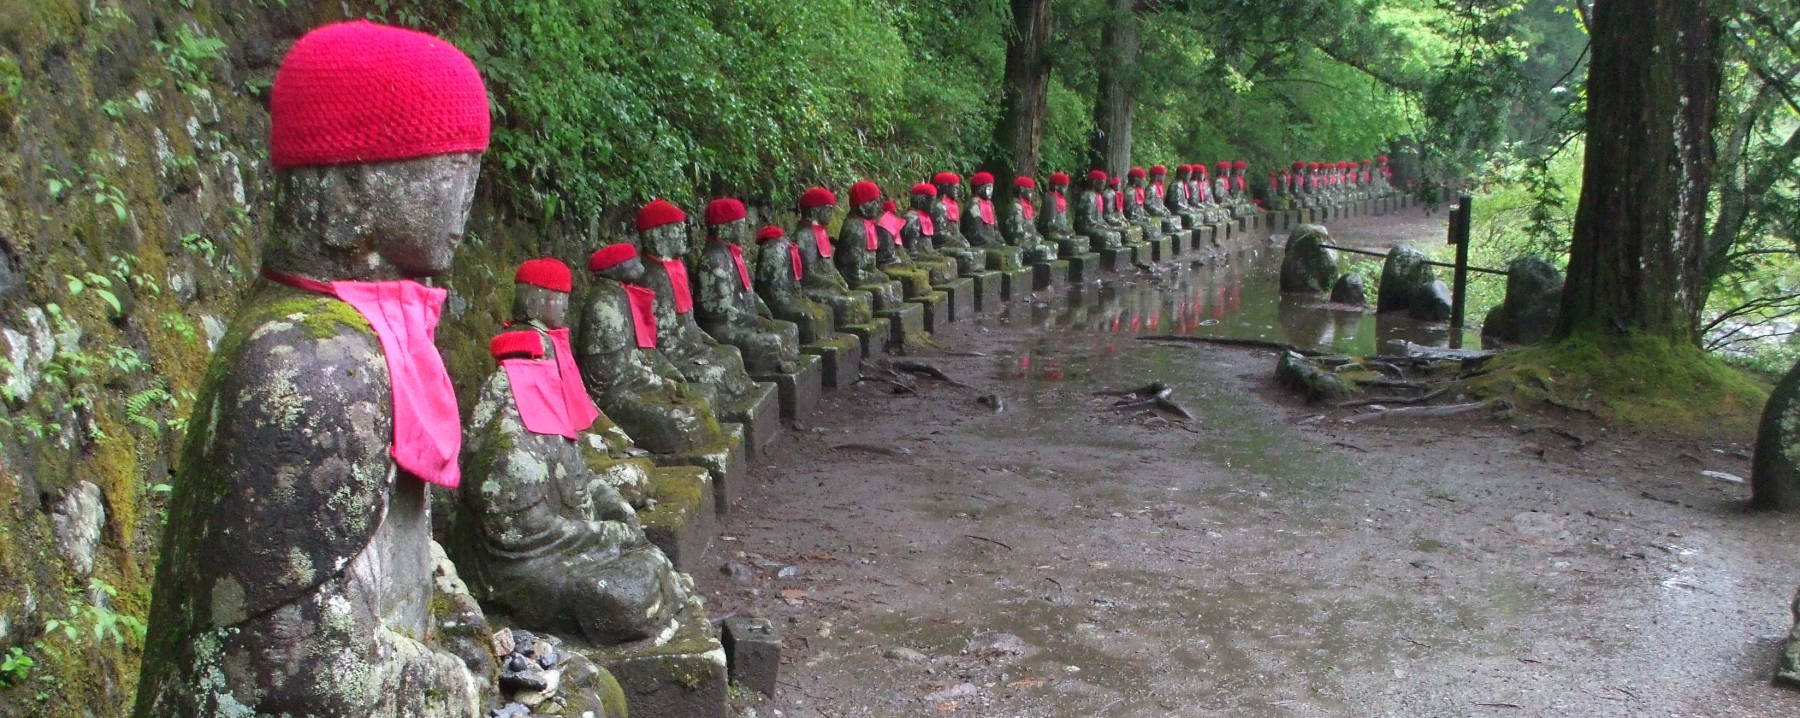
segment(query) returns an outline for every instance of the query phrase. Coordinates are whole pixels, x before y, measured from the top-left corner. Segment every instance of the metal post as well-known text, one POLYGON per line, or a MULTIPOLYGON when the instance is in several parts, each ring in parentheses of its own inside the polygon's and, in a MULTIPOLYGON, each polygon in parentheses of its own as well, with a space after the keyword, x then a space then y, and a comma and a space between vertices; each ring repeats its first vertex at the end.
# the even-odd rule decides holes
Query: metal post
POLYGON ((1457 207, 1450 217, 1450 242, 1456 246, 1455 261, 1453 280, 1453 298, 1451 324, 1452 329, 1461 329, 1465 324, 1466 301, 1468 270, 1468 252, 1472 213, 1472 196, 1463 193, 1457 199, 1457 207))

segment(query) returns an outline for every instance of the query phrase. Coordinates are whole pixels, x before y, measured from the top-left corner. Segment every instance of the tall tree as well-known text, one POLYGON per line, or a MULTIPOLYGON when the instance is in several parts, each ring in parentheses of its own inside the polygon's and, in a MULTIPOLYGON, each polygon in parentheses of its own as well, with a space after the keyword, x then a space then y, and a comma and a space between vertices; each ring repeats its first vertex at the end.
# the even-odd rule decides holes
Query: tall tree
POLYGON ((1138 67, 1141 51, 1141 21, 1138 14, 1145 4, 1140 0, 1109 0, 1097 66, 1097 85, 1094 103, 1094 132, 1090 148, 1090 155, 1093 165, 1114 174, 1122 172, 1130 165, 1132 127, 1137 101, 1138 67))
POLYGON ((1705 217, 1713 158, 1712 135, 1720 87, 1719 23, 1704 0, 1596 0, 1591 16, 1592 50, 1588 86, 1588 133, 1583 188, 1576 216, 1559 335, 1644 333, 1692 343, 1703 298, 1705 217))
POLYGON ((1003 154, 999 162, 1002 178, 1018 175, 1037 175, 1042 150, 1051 67, 1047 51, 1053 35, 1052 0, 1010 0, 1012 22, 1007 38, 1002 110, 995 134, 995 143, 1003 154))

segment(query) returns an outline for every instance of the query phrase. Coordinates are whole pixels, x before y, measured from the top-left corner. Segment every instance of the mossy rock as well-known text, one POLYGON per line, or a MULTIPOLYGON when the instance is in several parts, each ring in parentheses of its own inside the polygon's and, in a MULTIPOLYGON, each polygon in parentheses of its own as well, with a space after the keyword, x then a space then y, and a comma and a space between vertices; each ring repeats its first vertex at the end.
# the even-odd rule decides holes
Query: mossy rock
POLYGON ((1341 401, 1354 395, 1356 391, 1350 384, 1336 374, 1322 369, 1306 358, 1294 352, 1285 352, 1278 362, 1274 376, 1278 383, 1302 395, 1309 401, 1315 403, 1325 403, 1341 401))

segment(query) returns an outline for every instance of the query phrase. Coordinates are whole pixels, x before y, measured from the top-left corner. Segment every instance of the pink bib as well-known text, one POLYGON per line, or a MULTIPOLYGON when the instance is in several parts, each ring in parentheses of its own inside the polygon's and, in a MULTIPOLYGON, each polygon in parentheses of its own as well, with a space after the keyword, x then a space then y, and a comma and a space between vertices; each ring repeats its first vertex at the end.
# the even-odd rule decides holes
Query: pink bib
POLYGON ((455 393, 435 343, 435 332, 447 291, 406 280, 370 282, 358 281, 321 282, 264 269, 263 277, 296 288, 334 296, 348 304, 368 321, 382 348, 389 375, 393 414, 393 440, 390 453, 397 466, 422 480, 450 489, 460 484, 459 454, 461 439, 460 419, 455 393))
POLYGON ((1067 201, 1065 197, 1062 193, 1057 193, 1053 192, 1051 195, 1052 200, 1057 212, 1062 213, 1066 213, 1067 209, 1067 201))
POLYGON ((1146 203, 1146 194, 1144 188, 1135 188, 1133 191, 1135 202, 1140 205, 1146 203))
POLYGON ((681 259, 661 259, 651 258, 664 267, 667 273, 675 303, 676 314, 685 314, 692 311, 693 305, 686 266, 681 259))
POLYGON ((977 198, 978 215, 983 223, 991 225, 996 224, 995 212, 991 200, 983 198, 977 198))
POLYGON ((1028 199, 1020 199, 1022 213, 1027 220, 1031 220, 1035 218, 1035 207, 1028 199))
MULTIPOLYGON (((523 425, 533 433, 577 438, 578 433, 587 429, 600 414, 583 385, 570 344, 570 330, 566 327, 547 331, 556 355, 554 360, 511 358, 500 361, 508 376, 523 425)), ((537 331, 529 330, 521 333, 537 337, 537 331)))
POLYGON ((810 228, 814 239, 818 254, 822 258, 829 259, 834 256, 834 248, 826 230, 822 225, 813 224, 810 228))
POLYGON ((884 213, 879 221, 880 226, 888 231, 898 246, 904 243, 901 237, 901 230, 906 222, 894 212, 890 211, 884 213))
POLYGON ((953 222, 960 221, 961 213, 961 209, 959 203, 955 200, 945 196, 942 201, 947 219, 953 222))
POLYGON ((743 257, 743 248, 736 244, 726 243, 726 247, 732 258, 742 289, 749 290, 752 285, 750 275, 743 257))
POLYGON ((621 284, 627 295, 637 346, 642 349, 651 349, 657 347, 657 322, 654 311, 655 299, 654 289, 631 284, 621 284))
POLYGON ((935 237, 935 226, 934 221, 927 213, 921 212, 918 215, 919 224, 922 235, 930 237, 935 237))
POLYGON ((869 251, 876 251, 879 247, 879 237, 876 231, 876 226, 873 220, 861 219, 865 238, 865 249, 869 251))

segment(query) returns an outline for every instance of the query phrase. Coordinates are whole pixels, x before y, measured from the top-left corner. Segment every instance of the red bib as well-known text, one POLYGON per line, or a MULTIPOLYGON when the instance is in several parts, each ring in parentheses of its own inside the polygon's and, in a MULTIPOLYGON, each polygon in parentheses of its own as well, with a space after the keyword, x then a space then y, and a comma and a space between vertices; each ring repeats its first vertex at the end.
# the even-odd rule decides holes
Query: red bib
POLYGON ((821 225, 814 224, 810 228, 812 234, 815 241, 816 248, 818 253, 821 258, 829 259, 834 256, 834 248, 832 243, 825 228, 821 225))
POLYGON ((675 304, 676 314, 685 314, 692 311, 693 305, 686 266, 682 260, 678 259, 653 259, 664 267, 668 276, 675 304))
POLYGON ((978 214, 982 222, 991 225, 997 224, 994 209, 991 201, 982 197, 977 199, 978 214))
POLYGON ((876 226, 873 220, 861 219, 865 236, 865 249, 869 251, 876 251, 879 247, 879 237, 876 232, 876 226))
POLYGON ((655 294, 653 289, 632 284, 620 284, 626 292, 630 309, 637 346, 641 349, 651 349, 657 347, 657 322, 654 311, 655 294))
POLYGON ((959 203, 955 200, 945 196, 942 201, 947 219, 953 222, 960 221, 961 213, 961 209, 959 203))
POLYGON ((1022 214, 1028 220, 1035 219, 1035 207, 1028 199, 1020 199, 1022 214))
POLYGON ((1062 193, 1053 192, 1050 195, 1057 212, 1062 213, 1066 213, 1067 209, 1067 201, 1065 197, 1062 193))
POLYGON ((726 243, 726 247, 732 258, 742 289, 749 290, 752 285, 750 275, 743 257, 743 248, 735 243, 726 243))
POLYGON ((884 213, 879 220, 879 225, 889 233, 894 239, 896 245, 900 245, 904 242, 901 237, 901 230, 905 223, 904 219, 893 212, 889 211, 884 213))

